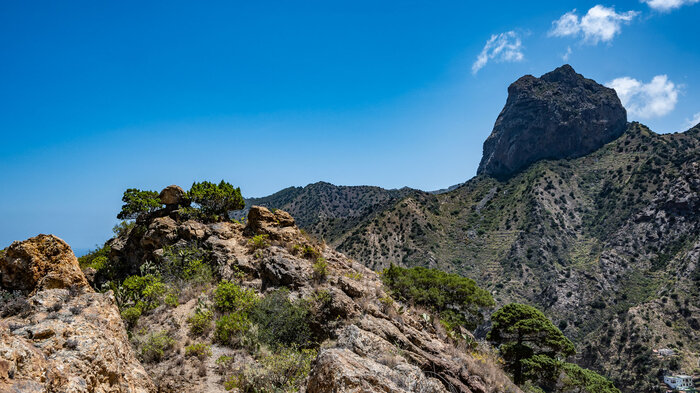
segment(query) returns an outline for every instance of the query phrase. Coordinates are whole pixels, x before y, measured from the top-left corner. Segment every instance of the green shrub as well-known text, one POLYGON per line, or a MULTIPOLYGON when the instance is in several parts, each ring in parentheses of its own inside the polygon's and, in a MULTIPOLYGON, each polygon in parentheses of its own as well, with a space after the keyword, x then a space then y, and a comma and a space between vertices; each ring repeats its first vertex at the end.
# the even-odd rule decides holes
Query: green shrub
POLYGON ((187 319, 187 322, 190 326, 190 332, 195 335, 201 335, 205 333, 210 329, 213 316, 213 312, 209 310, 197 310, 194 314, 187 319))
POLYGON ((150 310, 158 306, 161 298, 165 293, 167 289, 165 285, 161 282, 160 278, 151 274, 143 276, 130 276, 123 282, 119 290, 119 298, 121 306, 137 305, 141 307, 142 312, 150 310))
POLYGON ((435 269, 421 267, 403 268, 393 265, 382 272, 382 279, 386 286, 391 290, 392 296, 402 301, 410 301, 426 307, 439 314, 441 319, 451 326, 461 325, 471 329, 475 328, 483 319, 482 309, 495 306, 494 300, 489 292, 477 286, 473 280, 455 274, 451 274, 435 269))
POLYGON ((159 268, 161 274, 165 280, 170 282, 174 281, 181 280, 197 284, 204 284, 212 281, 213 275, 211 267, 209 263, 209 253, 205 250, 191 244, 186 246, 171 246, 165 247, 159 268))
POLYGON ((244 209, 245 203, 239 188, 235 188, 230 184, 222 180, 218 185, 207 181, 194 183, 188 193, 188 196, 193 203, 197 204, 204 214, 215 220, 221 217, 228 217, 228 211, 244 209))
POLYGON ((187 346, 185 349, 185 356, 193 356, 202 359, 212 356, 211 346, 203 343, 198 343, 187 346))
POLYGON ((277 352, 260 358, 255 365, 249 365, 237 371, 225 382, 225 389, 230 390, 236 388, 242 393, 259 393, 296 392, 300 390, 311 369, 311 365, 317 354, 316 350, 308 349, 299 350, 294 348, 283 348, 277 352))
POLYGON ((236 284, 223 279, 218 285, 214 294, 214 304, 221 312, 231 312, 246 313, 255 306, 258 300, 256 293, 250 289, 242 288, 236 284))
POLYGON ((321 254, 317 249, 312 246, 308 245, 306 245, 301 249, 301 253, 302 257, 313 260, 317 260, 321 255, 321 254))
POLYGON ((164 301, 165 304, 171 307, 177 307, 179 304, 179 298, 177 293, 171 292, 165 296, 164 301))
POLYGON ((134 228, 136 224, 135 221, 131 221, 123 220, 121 222, 113 226, 112 230, 115 236, 120 237, 122 237, 128 235, 130 231, 134 228))
POLYGON ((258 339, 262 342, 274 347, 295 345, 303 347, 309 345, 312 337, 309 321, 310 313, 309 305, 303 299, 293 302, 288 299, 288 289, 280 289, 266 295, 251 312, 251 318, 258 326, 258 339))
POLYGON ((107 266, 109 254, 112 249, 106 245, 102 247, 95 249, 80 257, 78 259, 81 270, 89 267, 93 268, 98 271, 102 269, 107 266))
POLYGON ((319 257, 313 265, 313 271, 314 279, 319 280, 317 281, 322 281, 326 279, 328 274, 328 264, 325 258, 319 257))
POLYGON ((142 214, 152 212, 162 207, 158 193, 154 191, 144 191, 134 188, 130 188, 125 191, 121 200, 125 203, 117 216, 117 218, 122 220, 135 219, 142 214))
POLYGON ((354 280, 359 281, 363 278, 363 276, 360 272, 354 271, 350 271, 352 272, 347 272, 343 275, 346 277, 354 280))
POLYGON ((604 377, 591 370, 582 368, 577 365, 570 363, 563 363, 562 368, 566 375, 563 381, 565 387, 574 389, 577 388, 582 388, 585 392, 592 393, 620 393, 620 390, 615 387, 613 383, 604 377))
POLYGON ((166 331, 162 331, 158 333, 149 335, 148 337, 142 345, 141 350, 141 359, 145 362, 152 362, 161 360, 167 350, 171 349, 174 343, 174 339, 170 337, 166 331))
POLYGON ((249 244, 252 249, 255 250, 266 248, 269 244, 267 241, 268 235, 264 234, 260 234, 253 237, 253 238, 249 240, 249 244))
POLYGON ((133 306, 128 308, 121 312, 122 319, 126 322, 129 327, 134 326, 140 317, 142 313, 141 307, 137 306, 133 306))
POLYGON ((227 314, 220 317, 216 322, 216 326, 214 334, 217 341, 223 344, 237 346, 242 342, 244 336, 249 330, 251 326, 250 320, 242 313, 235 313, 233 314, 227 314))

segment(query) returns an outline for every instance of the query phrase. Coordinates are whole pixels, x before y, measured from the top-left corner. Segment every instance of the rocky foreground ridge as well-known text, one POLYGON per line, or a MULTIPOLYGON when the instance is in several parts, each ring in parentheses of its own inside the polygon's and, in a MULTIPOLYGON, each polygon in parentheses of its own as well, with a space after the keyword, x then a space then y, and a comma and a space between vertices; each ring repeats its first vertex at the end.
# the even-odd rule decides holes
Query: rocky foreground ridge
POLYGON ((506 104, 496 120, 493 131, 484 143, 483 154, 477 173, 499 177, 507 177, 541 159, 576 158, 590 153, 623 134, 627 124, 626 112, 614 90, 576 73, 570 65, 564 65, 537 78, 527 74, 509 86, 506 104))
POLYGON ((96 293, 88 284, 69 246, 63 240, 51 235, 40 235, 21 242, 14 242, 0 257, 0 288, 17 294, 3 305, 0 323, 0 392, 134 392, 143 393, 156 391, 154 386, 133 351, 112 293, 96 293))
MULTIPOLYGON (((302 234, 289 214, 253 206, 246 224, 231 222, 204 223, 182 217, 177 210, 164 209, 137 221, 136 225, 110 241, 109 265, 124 269, 116 274, 129 275, 131 270, 146 270, 164 262, 171 250, 196 246, 209 253, 208 260, 217 279, 230 280, 261 299, 284 286, 289 299, 321 299, 316 335, 326 338, 320 345, 300 390, 312 393, 339 392, 520 392, 503 371, 489 346, 466 347, 447 335, 438 322, 426 313, 392 301, 375 272, 302 234), (327 263, 322 279, 313 263, 320 258, 327 263), (319 251, 311 260, 304 252, 319 251)), ((162 304, 124 325, 118 311, 113 290, 98 294, 89 285, 69 247, 55 236, 43 235, 10 245, 0 260, 0 289, 13 292, 12 305, 3 306, 0 335, 0 391, 95 392, 220 392, 242 388, 227 374, 232 370, 262 370, 260 357, 244 346, 221 345, 210 328, 193 335, 190 318, 212 301, 214 287, 206 283, 182 282, 175 299, 162 304), (154 331, 169 341, 154 360, 153 343, 142 339, 154 331), (204 355, 190 356, 191 343, 201 343, 204 355)), ((103 268, 88 270, 92 284, 106 288, 103 268)))

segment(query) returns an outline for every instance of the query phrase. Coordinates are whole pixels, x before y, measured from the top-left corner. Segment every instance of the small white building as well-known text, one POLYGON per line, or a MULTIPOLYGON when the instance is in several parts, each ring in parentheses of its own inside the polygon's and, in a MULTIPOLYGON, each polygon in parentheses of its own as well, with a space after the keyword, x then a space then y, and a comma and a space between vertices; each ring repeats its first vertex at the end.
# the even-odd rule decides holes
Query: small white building
POLYGON ((691 376, 683 375, 668 375, 664 377, 664 381, 667 385, 673 389, 680 390, 680 391, 687 390, 693 390, 694 386, 693 381, 691 376))

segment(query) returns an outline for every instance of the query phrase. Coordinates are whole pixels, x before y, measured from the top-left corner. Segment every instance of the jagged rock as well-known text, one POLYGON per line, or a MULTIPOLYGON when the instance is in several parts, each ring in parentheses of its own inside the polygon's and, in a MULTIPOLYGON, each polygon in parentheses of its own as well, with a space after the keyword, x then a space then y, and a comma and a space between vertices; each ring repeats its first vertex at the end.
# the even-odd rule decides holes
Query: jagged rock
POLYGON ((249 211, 247 224, 246 228, 248 232, 256 234, 265 234, 272 238, 280 240, 291 239, 299 231, 295 226, 295 220, 286 212, 277 209, 274 213, 264 207, 258 206, 252 206, 249 211), (287 230, 278 230, 281 228, 287 230))
POLYGON ((288 213, 285 211, 278 209, 274 211, 274 214, 276 219, 279 226, 282 227, 290 227, 295 225, 295 221, 293 217, 288 213))
POLYGON ((419 393, 448 392, 440 382, 433 378, 428 378, 416 367, 403 362, 393 368, 373 361, 368 360, 347 349, 337 348, 333 348, 320 351, 308 382, 307 393, 339 392, 348 393, 379 393, 392 392, 403 393, 414 392, 419 393))
POLYGON ((153 248, 161 248, 166 245, 174 243, 177 238, 177 223, 171 218, 168 216, 160 217, 153 219, 149 225, 147 230, 140 242, 141 246, 153 248))
POLYGON ((0 258, 0 283, 3 288, 12 290, 35 291, 54 288, 65 288, 75 286, 91 290, 85 277, 80 269, 78 261, 68 244, 56 236, 42 234, 21 242, 15 240, 0 258))
POLYGON ((312 274, 312 270, 309 262, 305 260, 295 259, 279 255, 275 255, 264 260, 262 264, 262 268, 260 273, 263 280, 263 287, 274 286, 282 286, 299 287, 309 280, 312 274))
POLYGON ((210 235, 209 228, 204 224, 193 220, 189 220, 179 225, 178 230, 178 235, 183 238, 187 240, 192 240, 201 241, 210 235))
POLYGON ((185 206, 189 205, 186 192, 180 187, 176 185, 170 185, 165 188, 160 192, 159 197, 160 201, 167 206, 185 206))
POLYGON ((626 112, 614 90, 601 85, 576 73, 571 66, 565 65, 538 78, 528 75, 522 77, 509 86, 507 102, 498 117, 491 134, 484 143, 483 154, 477 173, 500 177, 506 177, 541 159, 555 159, 579 157, 589 153, 620 136, 625 130, 627 122, 626 112))
MULTIPOLYGON (((23 304, 21 312, 4 310, 0 328, 0 392, 50 392, 103 393, 112 392, 149 393, 155 391, 150 379, 134 355, 112 292, 103 294, 92 291, 78 266, 77 260, 67 245, 55 236, 41 235, 22 242, 12 243, 10 256, 4 259, 3 267, 11 263, 12 275, 24 290, 34 289, 29 298, 16 298, 23 304)), ((10 286, 3 280, 0 289, 12 289, 18 286, 10 286)), ((3 272, 3 279, 8 278, 3 272)))

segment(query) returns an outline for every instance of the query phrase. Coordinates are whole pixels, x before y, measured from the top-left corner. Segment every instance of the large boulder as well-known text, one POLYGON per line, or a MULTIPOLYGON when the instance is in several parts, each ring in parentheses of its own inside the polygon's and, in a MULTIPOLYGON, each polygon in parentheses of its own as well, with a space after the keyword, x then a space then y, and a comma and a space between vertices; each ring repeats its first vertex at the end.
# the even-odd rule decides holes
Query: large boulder
POLYGON ((41 235, 24 241, 12 243, 0 261, 1 289, 31 292, 28 297, 16 291, 8 302, 0 305, 0 392, 46 392, 105 393, 109 392, 150 393, 155 391, 153 384, 134 354, 112 292, 96 293, 89 287, 76 258, 66 243, 53 235, 41 235))
POLYGON ((618 137, 625 131, 627 122, 626 112, 614 90, 599 84, 576 73, 570 65, 564 65, 538 78, 527 74, 509 86, 507 102, 497 119, 491 134, 484 143, 483 154, 477 173, 498 177, 507 177, 541 159, 557 159, 578 157, 590 153, 618 137))
POLYGON ((45 289, 79 287, 92 291, 84 275, 81 270, 77 259, 68 244, 61 239, 53 235, 42 234, 23 241, 14 241, 0 258, 0 287, 9 290, 18 290, 30 292, 34 292, 45 289))
POLYGON ((186 192, 180 187, 176 185, 170 185, 165 188, 160 192, 159 197, 160 201, 167 206, 189 205, 186 192))

